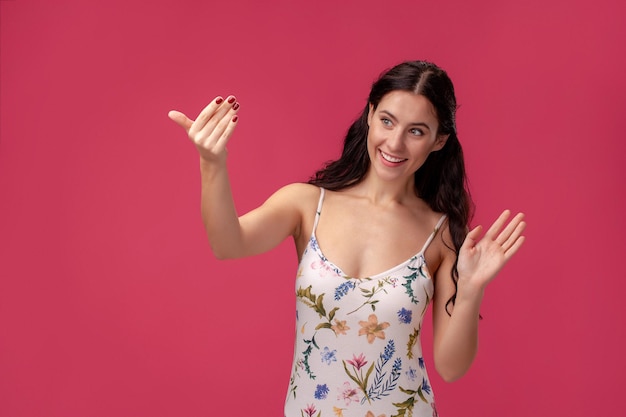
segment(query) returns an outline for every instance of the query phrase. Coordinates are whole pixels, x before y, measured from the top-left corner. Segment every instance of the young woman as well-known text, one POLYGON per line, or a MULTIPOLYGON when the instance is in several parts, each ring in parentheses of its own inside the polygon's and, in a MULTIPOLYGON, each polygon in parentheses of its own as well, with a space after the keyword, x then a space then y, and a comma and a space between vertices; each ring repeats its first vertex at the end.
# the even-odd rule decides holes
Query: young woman
POLYGON ((226 145, 237 125, 239 104, 233 96, 216 98, 193 120, 174 110, 168 116, 183 128, 199 150, 202 181, 202 215, 211 246, 217 258, 234 258, 255 255, 271 249, 290 235, 294 240, 300 260, 296 281, 297 325, 293 365, 285 407, 285 417, 310 416, 377 417, 384 416, 437 416, 434 398, 421 353, 420 333, 423 316, 429 303, 433 301, 434 366, 445 381, 454 381, 468 370, 477 352, 479 311, 486 286, 523 244, 524 215, 511 216, 506 210, 483 235, 480 225, 468 232, 471 202, 467 192, 463 157, 455 126, 456 101, 452 82, 444 71, 430 62, 403 62, 385 73, 373 84, 365 110, 349 129, 341 157, 316 173, 309 183, 287 185, 271 196, 263 205, 240 217, 236 213, 226 169, 226 145))

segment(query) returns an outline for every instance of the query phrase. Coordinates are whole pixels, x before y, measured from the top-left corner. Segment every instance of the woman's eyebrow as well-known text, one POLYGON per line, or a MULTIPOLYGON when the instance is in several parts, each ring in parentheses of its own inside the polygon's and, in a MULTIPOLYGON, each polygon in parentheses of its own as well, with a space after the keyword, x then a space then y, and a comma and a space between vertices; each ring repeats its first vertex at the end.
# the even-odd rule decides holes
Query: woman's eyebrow
MULTIPOLYGON (((430 130, 431 130, 429 125, 424 122, 414 122, 409 124, 411 125, 409 126, 421 126, 425 127, 430 130)), ((380 113, 383 113, 395 121, 397 121, 397 119, 393 114, 386 110, 381 110, 380 113)))

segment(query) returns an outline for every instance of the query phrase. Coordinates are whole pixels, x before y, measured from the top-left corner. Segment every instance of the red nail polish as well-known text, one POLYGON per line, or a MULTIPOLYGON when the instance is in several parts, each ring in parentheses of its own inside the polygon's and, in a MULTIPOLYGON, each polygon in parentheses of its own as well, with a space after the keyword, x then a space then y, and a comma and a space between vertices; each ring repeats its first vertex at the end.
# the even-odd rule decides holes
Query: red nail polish
POLYGON ((223 98, 219 97, 216 99, 216 104, 218 104, 218 105, 222 103, 223 102, 223 98))
POLYGON ((235 103, 233 106, 233 109, 236 110, 240 107, 239 103, 235 103))
POLYGON ((237 122, 238 118, 238 116, 234 116, 232 119, 232 122, 237 122))
POLYGON ((235 102, 236 98, 235 97, 231 97, 228 99, 228 103, 233 104, 231 103, 235 102))

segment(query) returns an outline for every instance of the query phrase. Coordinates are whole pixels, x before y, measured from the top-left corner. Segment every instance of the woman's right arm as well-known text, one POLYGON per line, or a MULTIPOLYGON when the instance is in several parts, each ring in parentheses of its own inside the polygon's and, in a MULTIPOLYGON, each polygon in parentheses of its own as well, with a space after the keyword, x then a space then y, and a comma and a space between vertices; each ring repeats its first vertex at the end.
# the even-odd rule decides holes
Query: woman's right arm
POLYGON ((218 96, 199 114, 195 121, 176 111, 171 111, 168 116, 184 129, 197 148, 200 156, 200 163, 202 190, 201 195, 201 208, 203 221, 212 250, 216 257, 220 259, 244 257, 264 252, 274 247, 287 237, 298 233, 301 219, 301 212, 296 203, 301 200, 298 195, 302 192, 302 184, 296 184, 282 188, 269 198, 263 205, 241 217, 237 216, 226 165, 226 145, 237 124, 239 105, 234 96, 230 96, 225 100, 218 96))

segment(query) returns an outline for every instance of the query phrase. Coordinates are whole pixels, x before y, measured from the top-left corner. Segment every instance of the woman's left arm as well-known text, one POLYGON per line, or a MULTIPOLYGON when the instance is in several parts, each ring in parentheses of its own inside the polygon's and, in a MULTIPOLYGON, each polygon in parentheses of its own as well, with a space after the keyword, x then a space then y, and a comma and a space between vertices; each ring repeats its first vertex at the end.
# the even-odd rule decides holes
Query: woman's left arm
MULTIPOLYGON (((435 275, 435 296, 433 301, 434 355, 435 367, 444 380, 451 382, 463 376, 471 366, 478 349, 478 326, 480 307, 486 286, 491 282, 502 268, 521 246, 524 241, 523 231, 526 225, 523 214, 518 214, 506 225, 511 212, 507 210, 502 213, 481 239, 482 226, 478 226, 469 232, 460 250, 457 267, 459 275, 455 303, 450 308, 450 316, 446 310, 447 300, 454 294, 455 288, 450 276, 455 259, 453 251, 448 251, 435 275)), ((443 238, 449 240, 449 234, 443 238)))

